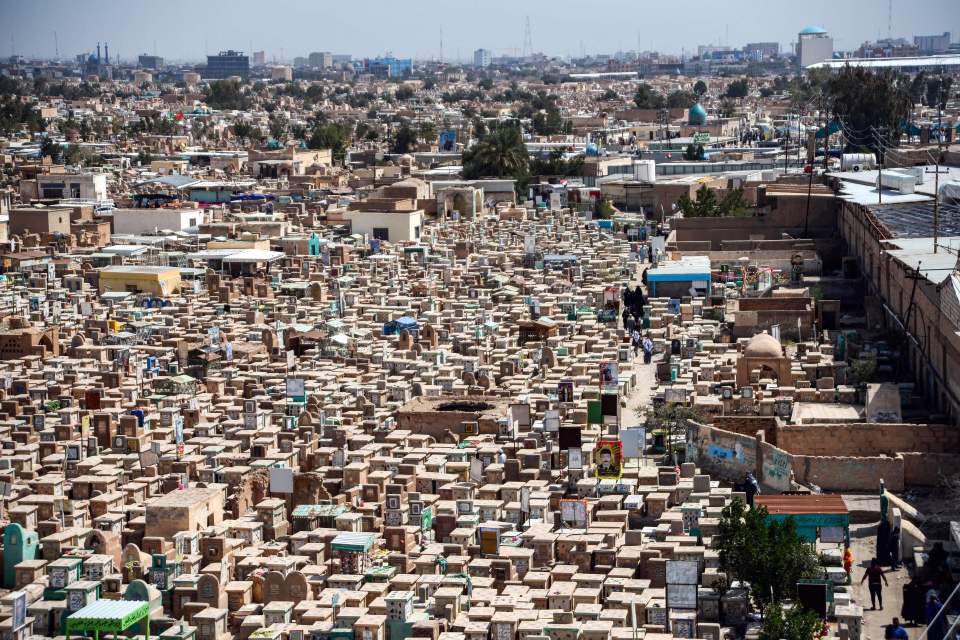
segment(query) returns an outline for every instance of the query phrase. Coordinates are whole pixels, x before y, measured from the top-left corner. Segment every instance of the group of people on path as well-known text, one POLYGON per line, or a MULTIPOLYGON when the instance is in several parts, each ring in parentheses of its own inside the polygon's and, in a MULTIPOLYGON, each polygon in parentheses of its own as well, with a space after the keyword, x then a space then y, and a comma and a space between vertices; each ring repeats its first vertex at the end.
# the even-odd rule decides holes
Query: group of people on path
MULTIPOLYGON (((946 615, 941 615, 944 605, 935 582, 925 578, 946 566, 946 555, 941 543, 937 543, 928 555, 927 564, 904 588, 904 596, 900 614, 902 618, 915 624, 927 626, 926 637, 930 640, 944 640, 948 630, 946 615)), ((871 610, 883 610, 883 586, 889 586, 885 571, 878 558, 873 558, 861 579, 861 584, 867 581, 871 602, 871 610)), ((909 637, 898 617, 894 617, 885 630, 885 640, 905 640, 909 637)), ((847 548, 844 553, 844 567, 849 574, 852 567, 852 555, 847 548)), ((891 571, 899 569, 898 554, 894 554, 891 571)))

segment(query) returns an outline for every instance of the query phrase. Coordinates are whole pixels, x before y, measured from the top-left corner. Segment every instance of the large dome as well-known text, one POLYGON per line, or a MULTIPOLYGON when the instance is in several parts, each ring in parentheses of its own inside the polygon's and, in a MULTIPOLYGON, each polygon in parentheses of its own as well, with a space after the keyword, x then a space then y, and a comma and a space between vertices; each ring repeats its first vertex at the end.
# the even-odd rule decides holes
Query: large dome
POLYGON ((699 103, 695 103, 689 110, 688 119, 688 124, 694 126, 702 126, 706 124, 707 114, 704 108, 699 103))
POLYGON ((827 32, 824 28, 814 25, 810 25, 805 27, 800 31, 800 35, 815 35, 826 34, 827 32))
POLYGON ((783 354, 781 346, 778 340, 768 333, 759 333, 752 338, 744 349, 743 356, 753 358, 781 358, 783 354))

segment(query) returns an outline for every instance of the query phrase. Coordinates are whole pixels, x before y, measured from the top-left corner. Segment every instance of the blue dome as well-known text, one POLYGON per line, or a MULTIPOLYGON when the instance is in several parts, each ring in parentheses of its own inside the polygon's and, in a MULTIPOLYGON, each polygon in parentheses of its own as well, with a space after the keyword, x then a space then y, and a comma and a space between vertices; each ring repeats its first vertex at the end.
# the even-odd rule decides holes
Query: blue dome
POLYGON ((809 25, 802 29, 799 33, 801 35, 814 35, 825 34, 828 32, 821 27, 813 25, 809 25))
POLYGON ((694 126, 702 126, 706 124, 707 114, 704 108, 698 103, 690 108, 688 116, 688 124, 694 126))

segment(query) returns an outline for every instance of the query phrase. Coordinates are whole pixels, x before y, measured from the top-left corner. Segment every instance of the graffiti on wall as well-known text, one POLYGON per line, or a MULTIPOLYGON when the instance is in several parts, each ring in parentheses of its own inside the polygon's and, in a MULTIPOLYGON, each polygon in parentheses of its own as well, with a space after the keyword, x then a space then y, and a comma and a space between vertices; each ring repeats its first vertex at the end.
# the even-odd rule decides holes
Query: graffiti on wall
POLYGON ((773 449, 764 456, 763 467, 763 472, 764 482, 781 489, 785 488, 789 489, 791 470, 791 463, 790 456, 779 450, 773 449))

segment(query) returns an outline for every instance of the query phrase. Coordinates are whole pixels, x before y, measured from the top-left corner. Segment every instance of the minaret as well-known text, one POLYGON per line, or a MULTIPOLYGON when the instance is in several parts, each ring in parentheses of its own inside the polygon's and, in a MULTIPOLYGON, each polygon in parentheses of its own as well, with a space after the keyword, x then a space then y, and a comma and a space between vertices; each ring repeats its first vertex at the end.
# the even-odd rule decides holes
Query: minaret
POLYGON ((109 65, 110 63, 109 52, 109 48, 108 43, 105 43, 105 64, 109 65))
POLYGON ((98 41, 97 46, 97 60, 98 66, 101 62, 101 51, 100 44, 98 41))

